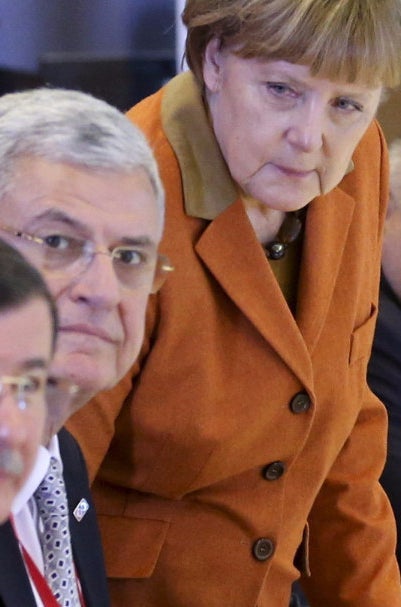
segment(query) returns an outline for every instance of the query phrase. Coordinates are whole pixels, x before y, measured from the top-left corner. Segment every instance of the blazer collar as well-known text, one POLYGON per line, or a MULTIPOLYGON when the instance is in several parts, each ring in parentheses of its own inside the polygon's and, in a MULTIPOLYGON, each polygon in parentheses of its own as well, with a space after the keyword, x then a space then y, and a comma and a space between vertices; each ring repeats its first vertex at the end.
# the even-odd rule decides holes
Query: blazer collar
POLYGON ((212 220, 237 199, 236 187, 232 180, 215 138, 207 116, 201 93, 191 72, 186 72, 174 78, 166 85, 162 103, 162 122, 166 135, 176 154, 180 167, 183 183, 185 210, 189 216, 212 220), (213 184, 213 188, 205 188, 203 184, 213 184))
POLYGON ((196 251, 222 288, 248 319, 307 387, 312 385, 312 375, 311 355, 325 321, 342 259, 343 251, 355 205, 354 199, 338 188, 331 193, 315 200, 309 206, 306 220, 300 276, 296 320, 288 306, 250 223, 240 199, 231 205, 210 223, 195 245, 196 251))
POLYGON ((345 246, 355 207, 355 199, 337 186, 332 192, 313 201, 309 206, 306 220, 302 261, 300 270, 297 315, 297 323, 310 352, 312 352, 321 333, 332 298, 340 267, 344 262, 345 246))

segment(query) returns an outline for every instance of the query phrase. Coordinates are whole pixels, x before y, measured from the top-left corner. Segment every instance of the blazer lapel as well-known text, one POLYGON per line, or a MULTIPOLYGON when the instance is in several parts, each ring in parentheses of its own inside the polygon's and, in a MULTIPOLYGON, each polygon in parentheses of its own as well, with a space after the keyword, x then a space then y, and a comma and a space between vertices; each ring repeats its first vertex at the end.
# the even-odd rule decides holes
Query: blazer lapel
POLYGON ((294 318, 287 304, 246 214, 242 202, 238 200, 209 224, 196 245, 197 252, 226 293, 299 378, 305 385, 310 385, 312 378, 311 361, 304 341, 294 318), (285 324, 286 330, 282 332, 285 324))
POLYGON ((308 209, 305 230, 303 256, 300 274, 298 298, 296 320, 308 349, 312 353, 324 324, 332 297, 342 259, 343 252, 355 206, 355 200, 337 187, 333 192, 312 202, 308 209))
POLYGON ((61 454, 63 462, 63 474, 66 486, 69 506, 69 520, 74 559, 82 586, 87 607, 108 607, 110 603, 107 586, 105 569, 101 544, 94 506, 91 498, 85 463, 81 452, 75 440, 66 430, 62 429, 58 434, 61 454), (89 508, 84 517, 79 522, 73 512, 83 497, 88 502, 89 508))

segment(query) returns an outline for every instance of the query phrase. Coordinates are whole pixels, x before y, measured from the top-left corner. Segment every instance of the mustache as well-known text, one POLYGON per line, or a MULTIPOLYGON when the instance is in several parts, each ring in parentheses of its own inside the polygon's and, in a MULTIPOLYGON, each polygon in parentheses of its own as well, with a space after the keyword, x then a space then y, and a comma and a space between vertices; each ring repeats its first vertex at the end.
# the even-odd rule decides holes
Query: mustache
POLYGON ((13 449, 4 448, 0 450, 0 471, 6 474, 11 475, 16 477, 20 477, 24 470, 24 464, 23 459, 19 452, 13 449))

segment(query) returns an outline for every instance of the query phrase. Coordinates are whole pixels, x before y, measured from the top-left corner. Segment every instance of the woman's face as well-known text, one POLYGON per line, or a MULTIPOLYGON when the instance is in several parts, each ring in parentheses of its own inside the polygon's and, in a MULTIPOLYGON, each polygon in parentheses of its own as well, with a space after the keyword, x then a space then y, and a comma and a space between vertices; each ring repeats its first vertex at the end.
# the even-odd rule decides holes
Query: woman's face
POLYGON ((207 46, 203 69, 206 91, 214 132, 232 177, 245 193, 255 198, 270 208, 286 211, 302 208, 314 198, 331 190, 340 182, 347 170, 354 150, 374 116, 379 103, 382 88, 369 88, 359 85, 333 81, 312 76, 307 66, 280 61, 266 61, 258 59, 242 59, 226 49, 220 49, 218 41, 214 39, 207 46))

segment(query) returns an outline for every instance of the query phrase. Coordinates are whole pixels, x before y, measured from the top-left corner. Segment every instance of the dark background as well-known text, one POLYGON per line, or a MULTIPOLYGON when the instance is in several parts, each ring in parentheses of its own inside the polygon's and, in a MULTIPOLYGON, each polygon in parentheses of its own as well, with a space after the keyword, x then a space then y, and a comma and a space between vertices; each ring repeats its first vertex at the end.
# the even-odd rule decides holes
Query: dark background
POLYGON ((80 89, 100 97, 122 110, 126 110, 139 100, 154 91, 176 72, 175 29, 175 0, 0 0, 0 93, 46 85, 80 89))

